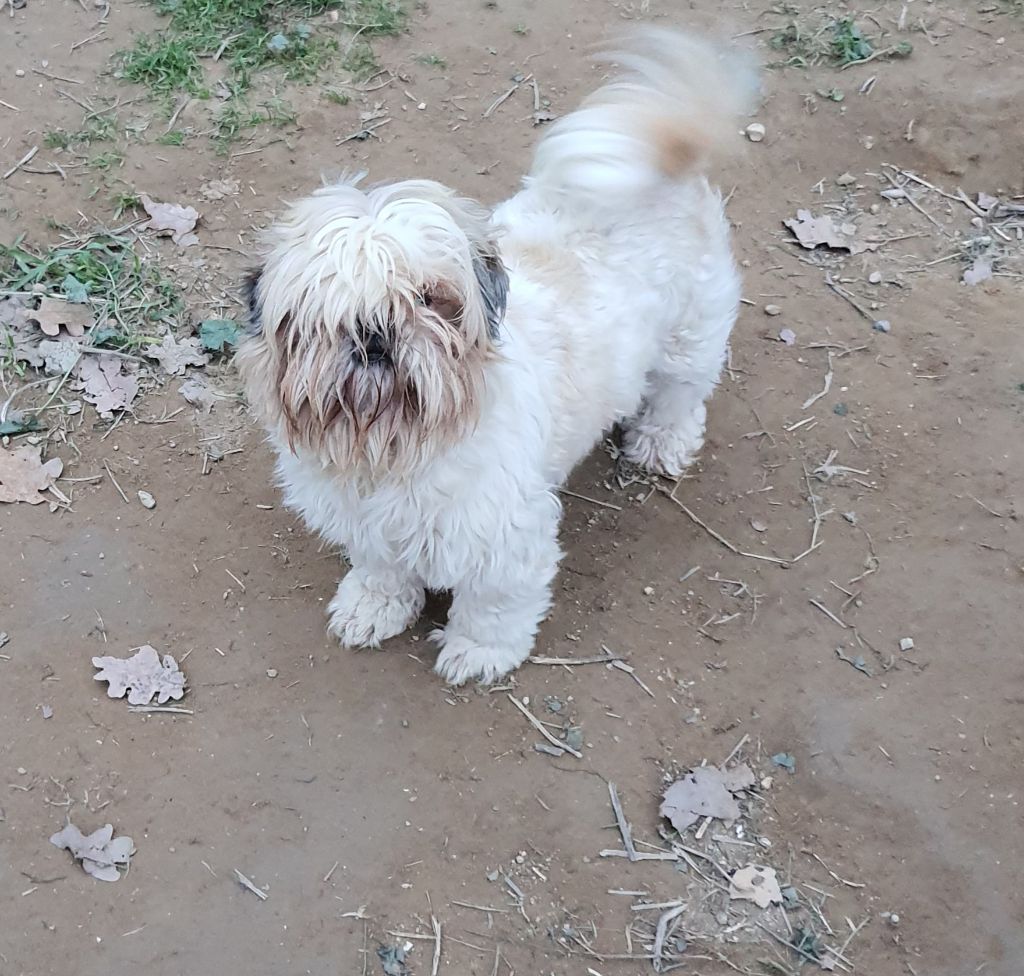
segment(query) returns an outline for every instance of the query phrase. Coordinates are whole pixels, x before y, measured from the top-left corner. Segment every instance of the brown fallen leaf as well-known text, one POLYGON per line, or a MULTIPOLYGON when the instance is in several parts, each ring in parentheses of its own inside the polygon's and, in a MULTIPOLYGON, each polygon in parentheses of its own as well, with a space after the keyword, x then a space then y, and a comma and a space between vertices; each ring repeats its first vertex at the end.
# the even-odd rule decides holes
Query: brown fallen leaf
POLYGON ((732 900, 751 900, 761 908, 766 908, 773 904, 781 904, 783 899, 775 868, 750 865, 734 872, 729 884, 729 895, 732 900))
POLYGON ((671 785, 665 793, 659 813, 670 820, 674 828, 681 833, 703 817, 712 817, 726 821, 732 821, 739 818, 741 811, 733 793, 751 787, 755 781, 754 774, 746 764, 740 764, 727 771, 715 766, 698 767, 671 785))
POLYGON ((151 219, 140 226, 140 229, 149 229, 170 235, 175 244, 185 247, 198 243, 198 236, 193 232, 200 215, 196 209, 190 206, 155 202, 146 194, 140 194, 140 201, 151 219))
POLYGON ((129 703, 133 705, 146 705, 155 697, 161 706, 170 699, 179 700, 183 697, 185 689, 185 676, 179 669, 174 657, 168 654, 161 657, 151 645, 142 645, 132 657, 125 659, 108 656, 92 657, 92 664, 101 670, 94 676, 95 680, 108 682, 108 698, 122 698, 127 693, 129 703))
POLYGON ((79 369, 79 387, 83 392, 83 397, 94 405, 99 414, 104 415, 129 407, 138 392, 139 385, 136 376, 123 372, 123 360, 110 356, 102 356, 97 359, 91 358, 82 363, 79 369))
POLYGON ((50 842, 56 847, 70 851, 75 859, 79 860, 85 872, 99 880, 110 882, 117 882, 121 876, 118 870, 119 865, 127 869, 135 848, 132 838, 124 836, 113 838, 113 826, 108 824, 85 836, 78 827, 68 821, 64 828, 50 837, 50 842))
POLYGON ((795 219, 784 220, 783 224, 792 231, 798 242, 806 249, 813 249, 819 246, 848 251, 852 255, 875 250, 881 245, 857 239, 857 227, 853 224, 836 225, 831 217, 827 215, 816 217, 808 210, 798 210, 795 219))
POLYGON ((55 337, 59 335, 62 325, 69 335, 76 338, 83 336, 86 328, 91 328, 95 321, 95 316, 92 306, 88 304, 72 303, 60 298, 43 297, 37 310, 26 310, 25 317, 38 323, 41 330, 48 336, 55 337))
POLYGON ((200 340, 196 338, 176 339, 172 334, 167 333, 160 344, 149 345, 144 352, 147 357, 157 360, 168 375, 184 375, 187 366, 206 366, 209 360, 202 350, 200 340))
POLYGON ((42 447, 27 445, 9 451, 0 449, 0 503, 26 502, 30 504, 39 504, 45 500, 43 492, 50 488, 63 471, 63 464, 60 458, 52 458, 44 463, 41 459, 42 447))

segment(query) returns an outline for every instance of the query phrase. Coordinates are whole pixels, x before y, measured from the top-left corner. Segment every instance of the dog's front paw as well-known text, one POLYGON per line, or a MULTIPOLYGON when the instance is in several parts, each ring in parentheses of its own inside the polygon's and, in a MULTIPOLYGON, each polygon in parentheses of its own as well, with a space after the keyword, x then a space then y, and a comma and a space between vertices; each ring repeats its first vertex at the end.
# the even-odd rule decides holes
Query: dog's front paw
POLYGON ((529 647, 525 651, 516 648, 491 645, 485 646, 465 637, 449 634, 439 629, 431 634, 431 639, 443 645, 433 670, 451 685, 458 686, 472 680, 490 684, 515 669, 525 661, 529 654, 529 647))
POLYGON ((425 597, 422 587, 410 583, 388 586, 385 582, 359 570, 352 570, 343 579, 328 607, 328 631, 346 647, 378 647, 382 641, 401 633, 415 621, 423 608, 425 597))

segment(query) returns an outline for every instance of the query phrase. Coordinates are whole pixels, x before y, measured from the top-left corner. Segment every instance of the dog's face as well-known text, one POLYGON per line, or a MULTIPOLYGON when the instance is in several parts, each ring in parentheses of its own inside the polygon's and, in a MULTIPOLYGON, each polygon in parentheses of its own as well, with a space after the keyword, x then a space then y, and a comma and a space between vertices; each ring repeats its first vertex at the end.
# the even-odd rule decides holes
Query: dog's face
POLYGON ((508 278, 499 258, 486 211, 431 181, 410 181, 363 191, 350 181, 324 188, 296 205, 271 232, 266 262, 248 281, 252 328, 238 357, 251 402, 263 421, 293 448, 309 448, 324 460, 346 469, 362 469, 371 477, 407 472, 468 430, 477 417, 486 365, 493 356, 506 300, 508 278))

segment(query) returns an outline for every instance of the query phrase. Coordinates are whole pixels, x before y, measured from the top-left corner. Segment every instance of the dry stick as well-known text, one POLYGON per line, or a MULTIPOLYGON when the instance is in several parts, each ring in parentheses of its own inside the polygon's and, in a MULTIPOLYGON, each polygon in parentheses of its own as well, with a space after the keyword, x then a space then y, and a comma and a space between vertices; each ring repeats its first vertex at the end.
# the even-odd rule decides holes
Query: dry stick
POLYGON ((826 274, 825 283, 832 291, 847 302, 863 317, 868 321, 874 323, 875 319, 866 309, 850 296, 848 292, 839 285, 832 279, 831 274, 826 274))
POLYGON ((507 913, 508 909, 499 908, 488 906, 484 906, 452 900, 450 904, 465 908, 471 909, 488 913, 507 913))
POLYGON ((565 742, 558 739, 549 732, 540 721, 536 719, 523 703, 509 693, 507 697, 513 704, 542 735, 546 739, 553 745, 568 752, 577 758, 582 759, 583 757, 582 753, 572 747, 565 742))
POLYGON ((640 852, 634 852, 636 857, 630 858, 629 852, 624 850, 606 849, 599 852, 599 857, 608 857, 627 858, 631 860, 638 861, 650 860, 655 861, 676 861, 680 860, 679 855, 671 852, 658 852, 654 853, 640 852))
POLYGON ((483 114, 483 118, 488 118, 494 111, 517 91, 522 84, 533 80, 533 75, 531 74, 517 82, 509 89, 497 98, 483 114))
POLYGON ((104 29, 73 44, 70 49, 72 53, 77 49, 89 43, 102 37, 108 32, 104 29))
POLYGON ((681 914, 688 907, 683 903, 663 913, 658 919, 654 941, 652 966, 656 972, 662 972, 663 962, 662 957, 664 950, 664 945, 668 932, 669 924, 681 914))
POLYGON ((818 609, 824 614, 844 629, 849 629, 850 625, 841 620, 840 618, 831 612, 828 608, 818 601, 810 598, 809 603, 818 609))
POLYGON ((120 495, 126 504, 130 504, 129 498, 125 493, 114 477, 106 460, 104 460, 103 463, 109 478, 120 495))
POLYGON ((827 872, 833 879, 844 885, 854 888, 863 888, 868 887, 863 883, 858 883, 849 881, 841 877, 829 868, 825 863, 816 853, 808 851, 811 857, 815 859, 827 872))
POLYGON ((23 110, 16 106, 1 99, 0 100, 0 105, 13 111, 17 112, 21 112, 23 110))
POLYGON ((623 657, 610 653, 586 657, 540 657, 532 656, 527 659, 529 663, 540 665, 563 666, 571 666, 603 663, 607 664, 617 661, 626 660, 623 657))
POLYGON ((832 368, 832 361, 833 355, 830 349, 827 352, 828 362, 827 371, 825 375, 823 389, 818 393, 810 397, 803 403, 802 408, 806 410, 829 393, 834 376, 834 372, 832 368))
POLYGON ((734 554, 775 563, 781 565, 788 565, 787 561, 776 557, 744 552, 730 542, 700 519, 683 503, 661 486, 657 486, 657 490, 681 509, 688 518, 706 531, 709 535, 734 554))
POLYGON ((749 741, 750 737, 749 733, 746 733, 721 763, 719 768, 724 768, 738 753, 747 742, 749 741))
POLYGON ((560 488, 559 492, 564 495, 579 499, 585 501, 603 508, 621 512, 622 510, 621 506, 606 502, 581 494, 572 491, 564 488, 560 488))
POLYGON ((167 713, 193 715, 194 711, 191 709, 173 706, 136 705, 138 706, 129 706, 129 711, 139 713, 167 713))
POLYGON ((35 73, 54 81, 59 81, 72 84, 85 84, 82 80, 59 76, 37 68, 30 69, 35 73))
POLYGON ((267 893, 258 888, 252 881, 237 869, 234 869, 234 873, 239 883, 245 888, 257 896, 261 901, 265 901, 268 897, 267 893))
POLYGON ((608 786, 610 800, 616 820, 617 825, 623 841, 623 845, 631 862, 636 862, 637 858, 637 852, 633 843, 630 825, 625 818, 624 813, 615 784, 609 781, 608 786))
POLYGON ((34 156, 38 153, 39 149, 38 145, 31 148, 25 155, 6 172, 3 175, 2 179, 6 180, 15 173, 23 166, 33 159, 34 156))
POLYGON ((435 916, 431 915, 431 924, 433 929, 435 942, 431 970, 431 976, 438 976, 441 954, 441 942, 442 934, 441 925, 435 916))

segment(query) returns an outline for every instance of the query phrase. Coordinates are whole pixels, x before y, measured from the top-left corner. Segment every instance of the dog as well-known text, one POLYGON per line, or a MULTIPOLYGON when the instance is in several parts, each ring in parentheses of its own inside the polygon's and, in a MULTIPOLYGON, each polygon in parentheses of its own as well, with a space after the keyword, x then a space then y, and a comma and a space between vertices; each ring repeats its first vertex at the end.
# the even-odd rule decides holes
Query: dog
POLYGON ((251 326, 237 353, 249 404, 269 434, 286 503, 326 540, 342 549, 350 565, 329 605, 329 631, 347 647, 375 647, 409 627, 423 610, 426 589, 453 591, 447 625, 432 635, 441 648, 434 670, 450 683, 492 682, 526 661, 550 604, 559 559, 559 486, 612 424, 623 423, 625 457, 657 474, 677 479, 703 445, 707 400, 719 380, 741 295, 722 200, 703 175, 717 150, 738 139, 737 120, 757 86, 743 58, 673 30, 649 29, 632 35, 614 56, 618 73, 571 114, 554 122, 541 140, 522 190, 492 212, 435 181, 411 180, 363 188, 361 175, 326 185, 290 208, 269 233, 262 265, 247 281, 251 326))

